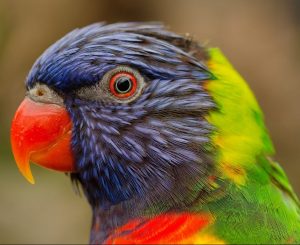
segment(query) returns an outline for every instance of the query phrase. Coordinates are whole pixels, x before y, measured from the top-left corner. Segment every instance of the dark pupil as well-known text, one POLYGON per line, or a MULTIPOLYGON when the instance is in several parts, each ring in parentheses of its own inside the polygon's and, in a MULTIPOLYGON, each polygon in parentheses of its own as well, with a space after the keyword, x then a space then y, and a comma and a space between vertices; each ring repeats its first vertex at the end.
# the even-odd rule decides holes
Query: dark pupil
POLYGON ((115 88, 117 92, 123 94, 129 92, 132 86, 132 82, 129 77, 123 76, 125 77, 121 77, 116 80, 115 84, 115 88))

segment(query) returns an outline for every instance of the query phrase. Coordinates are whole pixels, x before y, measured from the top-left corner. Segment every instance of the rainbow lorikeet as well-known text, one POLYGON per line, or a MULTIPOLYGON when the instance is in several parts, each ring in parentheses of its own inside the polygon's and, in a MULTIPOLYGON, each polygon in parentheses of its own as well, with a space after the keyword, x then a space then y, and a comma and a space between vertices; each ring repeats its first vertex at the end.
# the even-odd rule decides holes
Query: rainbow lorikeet
POLYGON ((26 80, 27 95, 17 111, 12 123, 11 138, 15 159, 21 172, 30 182, 34 182, 30 169, 29 161, 48 168, 69 172, 73 181, 80 183, 93 210, 93 220, 90 243, 138 244, 179 243, 197 244, 204 243, 300 243, 300 215, 299 202, 280 166, 270 158, 275 152, 265 127, 261 110, 247 84, 218 49, 205 47, 186 37, 172 33, 159 24, 147 23, 119 23, 115 24, 95 24, 71 32, 47 49, 35 63, 26 80))

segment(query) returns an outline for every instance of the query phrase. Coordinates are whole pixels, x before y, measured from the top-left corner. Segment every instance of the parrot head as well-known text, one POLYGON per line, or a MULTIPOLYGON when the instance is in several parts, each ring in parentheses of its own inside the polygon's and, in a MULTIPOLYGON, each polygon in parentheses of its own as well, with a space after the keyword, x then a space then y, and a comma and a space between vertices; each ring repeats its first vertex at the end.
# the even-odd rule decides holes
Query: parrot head
POLYGON ((167 202, 173 200, 179 203, 185 201, 192 196, 189 192, 204 184, 212 165, 212 147, 209 136, 213 128, 206 119, 208 111, 213 110, 215 105, 205 88, 206 81, 214 78, 204 64, 206 57, 205 51, 191 40, 168 31, 158 24, 137 23, 95 24, 71 32, 47 49, 34 64, 26 80, 26 96, 17 111, 13 120, 11 132, 12 149, 19 169, 29 182, 34 183, 30 168, 30 162, 52 169, 70 173, 75 179, 81 183, 91 205, 103 206, 131 200, 142 200, 145 204, 157 201, 167 202))

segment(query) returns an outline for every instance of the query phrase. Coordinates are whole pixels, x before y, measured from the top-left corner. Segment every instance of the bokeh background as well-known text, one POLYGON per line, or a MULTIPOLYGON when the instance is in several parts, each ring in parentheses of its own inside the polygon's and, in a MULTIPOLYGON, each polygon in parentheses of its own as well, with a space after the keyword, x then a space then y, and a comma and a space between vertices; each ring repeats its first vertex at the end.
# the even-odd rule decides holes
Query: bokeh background
POLYGON ((248 81, 265 113, 266 122, 277 150, 276 159, 281 162, 298 194, 300 193, 300 180, 299 176, 300 164, 300 7, 299 0, 229 0, 225 1, 215 0, 162 0, 158 1, 124 0, 117 1, 69 0, 0 0, 0 243, 87 243, 89 235, 91 212, 84 198, 74 194, 69 178, 60 173, 56 173, 33 166, 33 171, 36 181, 36 185, 30 185, 19 173, 12 157, 9 141, 9 132, 11 120, 18 105, 24 96, 24 80, 34 60, 52 43, 66 33, 75 28, 99 21, 115 22, 124 21, 161 21, 167 24, 172 30, 182 34, 189 33, 201 42, 213 46, 219 46, 239 71, 248 81))

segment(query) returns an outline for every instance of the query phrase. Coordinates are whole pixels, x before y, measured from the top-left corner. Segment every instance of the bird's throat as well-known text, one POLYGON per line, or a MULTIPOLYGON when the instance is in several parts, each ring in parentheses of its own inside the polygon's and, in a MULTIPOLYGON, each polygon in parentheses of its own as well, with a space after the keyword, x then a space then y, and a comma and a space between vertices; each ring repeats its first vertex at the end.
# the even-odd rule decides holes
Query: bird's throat
MULTIPOLYGON (((200 213, 202 214, 192 218, 193 219, 188 218, 189 222, 193 221, 198 228, 203 227, 211 223, 210 217, 203 211, 201 211, 209 201, 222 198, 225 192, 224 189, 226 186, 221 184, 220 180, 211 176, 209 176, 207 180, 207 185, 198 190, 193 193, 189 192, 189 195, 194 196, 194 199, 185 203, 181 202, 180 204, 174 202, 166 203, 160 202, 149 204, 142 201, 134 200, 124 202, 117 205, 99 206, 93 207, 93 219, 90 237, 90 243, 93 244, 112 243, 117 244, 131 243, 137 238, 130 235, 136 234, 137 230, 139 234, 153 228, 153 226, 166 223, 166 227, 178 227, 175 229, 182 229, 179 227, 186 227, 187 218, 185 214, 200 213), (126 233, 126 237, 122 236, 126 233)), ((160 240, 152 240, 153 244, 158 243, 160 240)), ((166 243, 170 243, 171 241, 165 239, 166 243)), ((161 233, 165 236, 164 232, 161 233)))

